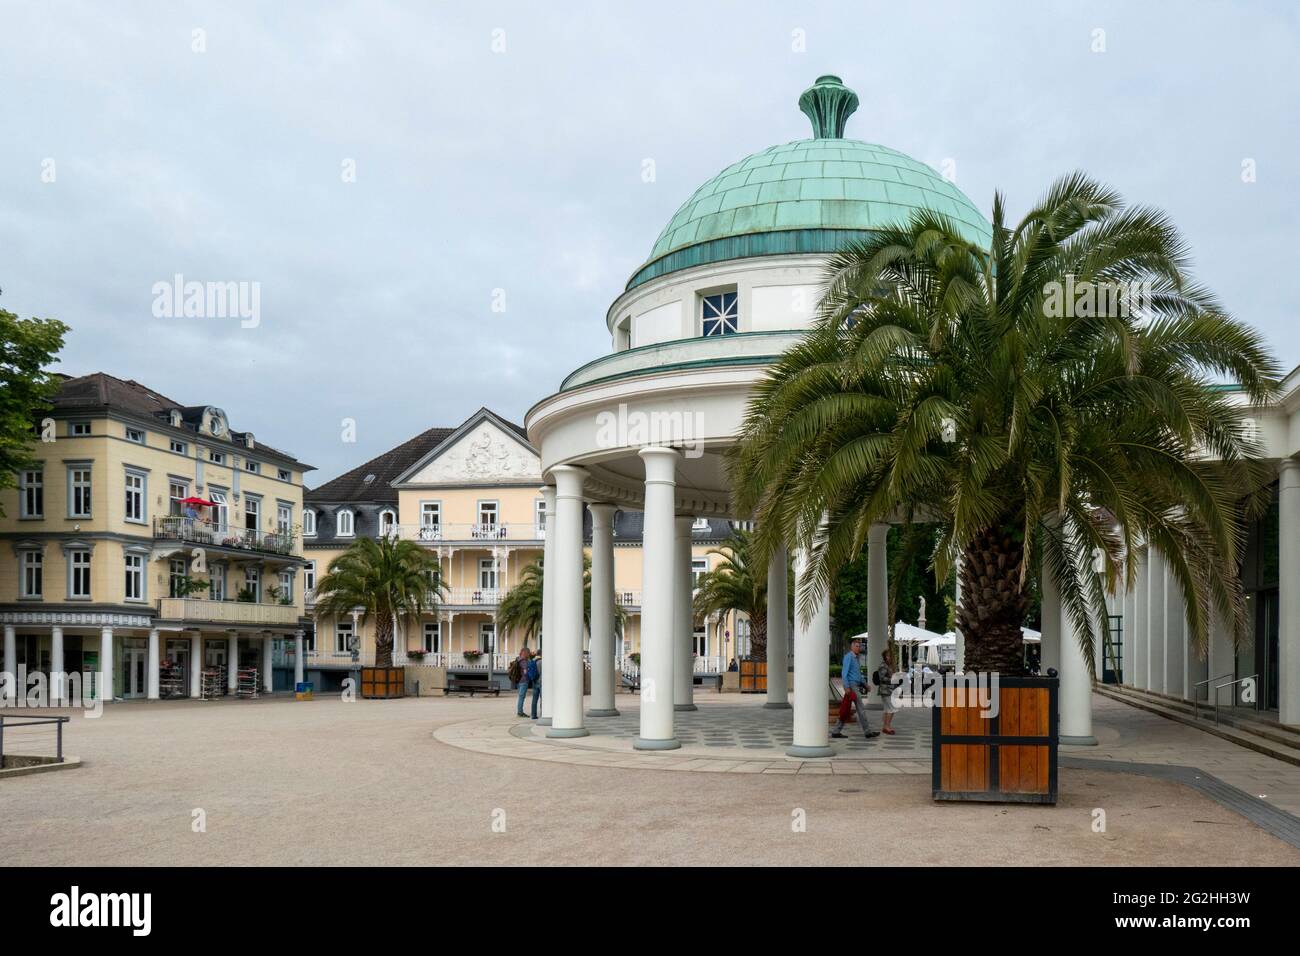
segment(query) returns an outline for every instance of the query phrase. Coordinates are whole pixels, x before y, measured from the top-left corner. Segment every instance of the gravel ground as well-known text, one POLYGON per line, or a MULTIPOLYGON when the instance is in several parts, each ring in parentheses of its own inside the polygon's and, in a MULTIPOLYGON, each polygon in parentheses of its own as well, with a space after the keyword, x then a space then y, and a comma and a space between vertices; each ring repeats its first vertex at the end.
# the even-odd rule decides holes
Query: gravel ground
POLYGON ((75 716, 67 731, 67 750, 84 760, 80 769, 0 780, 0 857, 6 864, 209 865, 248 864, 834 864, 839 863, 973 865, 1032 862, 1051 865, 1300 864, 1300 852, 1199 794, 1175 784, 1125 774, 1063 770, 1057 807, 933 804, 926 776, 785 776, 645 771, 566 765, 473 753, 442 745, 431 737, 437 726, 514 706, 501 700, 432 698, 344 703, 337 699, 130 703, 114 705, 97 721, 75 716), (1106 833, 1093 833, 1093 808, 1106 810, 1106 833), (206 814, 206 832, 193 832, 192 821, 198 808, 206 814))

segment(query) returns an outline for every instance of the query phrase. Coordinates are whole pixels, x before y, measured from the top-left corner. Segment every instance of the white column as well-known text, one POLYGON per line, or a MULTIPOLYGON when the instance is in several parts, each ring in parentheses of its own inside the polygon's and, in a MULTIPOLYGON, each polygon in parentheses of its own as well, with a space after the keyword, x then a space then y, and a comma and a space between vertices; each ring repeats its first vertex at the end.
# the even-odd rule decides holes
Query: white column
POLYGON ((1121 669, 1122 683, 1128 685, 1133 683, 1134 650, 1133 643, 1135 638, 1134 625, 1136 618, 1136 607, 1137 595, 1136 584, 1131 588, 1127 589, 1124 594, 1122 626, 1122 648, 1120 665, 1121 669))
POLYGON ((615 646, 613 523, 616 506, 606 503, 593 503, 588 506, 592 519, 591 610, 590 617, 591 703, 587 716, 600 717, 620 715, 615 705, 615 681, 614 666, 615 646))
POLYGON ((1279 721, 1288 725, 1300 725, 1300 462, 1287 458, 1281 465, 1279 487, 1279 579, 1281 583, 1279 603, 1279 721))
POLYGON ((270 694, 273 690, 273 637, 268 632, 263 638, 261 661, 263 691, 270 694))
POLYGON ((639 453, 645 464, 641 649, 640 734, 632 746, 640 750, 666 750, 679 748, 680 744, 674 735, 673 685, 674 681, 674 609, 676 588, 674 574, 675 466, 680 454, 671 448, 655 446, 641 449, 639 453))
POLYGON ((113 679, 114 669, 113 646, 113 627, 102 627, 101 632, 101 648, 100 653, 99 696, 100 700, 107 701, 113 700, 113 679))
MULTIPOLYGON (((960 626, 960 615, 955 615, 956 620, 955 629, 955 642, 954 646, 955 658, 955 669, 957 673, 964 673, 965 663, 964 636, 960 626)), ((960 554, 955 561, 954 594, 955 607, 959 610, 962 605, 962 589, 961 585, 962 561, 960 554)))
POLYGON ((191 636, 189 681, 190 685, 190 699, 199 699, 202 692, 201 682, 202 672, 204 668, 203 646, 201 633, 196 633, 191 636))
POLYGON ((1148 566, 1147 665, 1147 690, 1163 693, 1165 689, 1164 640, 1165 636, 1165 595, 1167 580, 1164 555, 1152 545, 1148 550, 1148 566))
POLYGON ((548 485, 541 488, 546 515, 546 529, 543 558, 543 613, 542 632, 538 647, 542 651, 541 674, 542 696, 538 724, 549 726, 552 722, 552 704, 554 687, 550 678, 550 664, 553 659, 551 655, 552 648, 551 639, 554 632, 554 575, 556 530, 556 487, 548 485))
MULTIPOLYGON (((1061 607, 1058 593, 1055 619, 1058 625, 1059 643, 1059 741, 1061 745, 1092 746, 1098 743, 1093 735, 1091 705, 1092 683, 1088 659, 1080 646, 1078 633, 1069 614, 1061 607)), ((1046 607, 1046 588, 1044 594, 1044 607, 1046 607)), ((1044 574, 1044 581, 1051 576, 1044 574)))
POLYGON ((229 631, 227 638, 227 690, 233 694, 237 689, 237 677, 239 664, 238 659, 238 637, 235 631, 229 631))
POLYGON ((547 737, 577 737, 589 735, 583 724, 583 669, 582 656, 584 621, 583 542, 583 487, 587 472, 580 467, 561 465, 551 469, 556 481, 555 558, 553 568, 547 569, 547 575, 554 574, 554 633, 545 659, 549 672, 549 689, 553 697, 552 723, 547 737))
POLYGON ((64 637, 62 627, 54 624, 51 631, 51 698, 54 706, 62 706, 68 703, 66 699, 66 688, 67 684, 65 672, 64 637))
POLYGON ((295 633, 295 685, 301 683, 305 682, 305 631, 301 629, 295 633))
MULTIPOLYGON (((789 709, 787 660, 789 655, 788 584, 787 551, 782 545, 769 557, 767 577, 767 687, 765 707, 773 709, 789 709)), ((725 669, 728 661, 722 660, 721 667, 725 669)))
POLYGON ((1187 630, 1185 618, 1185 607, 1182 588, 1172 572, 1167 568, 1165 596, 1165 625, 1164 658, 1166 693, 1178 697, 1187 698, 1185 682, 1186 652, 1185 644, 1187 630))
POLYGON ((674 707, 675 711, 693 711, 698 709, 693 701, 694 667, 693 659, 692 554, 692 528, 695 518, 687 516, 677 516, 674 527, 674 580, 676 588, 674 595, 674 682, 673 687, 674 707))
POLYGON ((3 692, 3 699, 17 699, 19 693, 18 684, 16 644, 16 634, 14 625, 5 624, 3 632, 3 683, 0 688, 3 692))
POLYGON ((1126 641, 1132 642, 1132 673, 1128 678, 1127 683, 1134 688, 1146 688, 1148 680, 1148 650, 1150 583, 1150 548, 1144 548, 1137 555, 1138 567, 1134 606, 1134 616, 1131 622, 1131 636, 1126 634, 1126 641))
POLYGON ((148 699, 157 700, 160 696, 160 678, 159 671, 160 665, 159 632, 158 628, 152 628, 148 633, 146 680, 146 695, 148 699))
POLYGON ((1040 676, 1047 677, 1049 667, 1061 672, 1061 647, 1063 643, 1062 635, 1065 628, 1063 622, 1059 586, 1045 561, 1040 561, 1041 619, 1040 676))
MULTIPOLYGON (((828 724, 830 631, 829 598, 824 598, 818 605, 812 618, 805 624, 796 604, 794 636, 794 671, 795 689, 793 711, 793 745, 785 751, 789 756, 807 758, 832 756, 834 752, 829 745, 829 728, 828 724)), ((796 594, 801 592, 807 569, 807 553, 800 550, 796 558, 796 594)))
MULTIPOLYGON (((889 524, 872 524, 868 533, 868 671, 873 671, 880 666, 883 653, 887 647, 889 630, 887 541, 889 529, 889 524)), ((869 705, 876 709, 881 707, 879 700, 872 700, 869 705)))

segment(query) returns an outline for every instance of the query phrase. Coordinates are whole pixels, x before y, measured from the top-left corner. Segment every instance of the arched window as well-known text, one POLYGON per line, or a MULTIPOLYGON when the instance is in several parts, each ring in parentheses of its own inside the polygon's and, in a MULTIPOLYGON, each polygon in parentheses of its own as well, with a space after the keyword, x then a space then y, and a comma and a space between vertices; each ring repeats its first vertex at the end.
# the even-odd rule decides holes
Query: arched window
POLYGON ((379 519, 379 532, 382 537, 395 536, 397 533, 397 524, 396 513, 390 509, 385 509, 380 512, 379 519))
POLYGON ((304 509, 303 514, 303 536, 316 536, 316 515, 313 509, 304 509))
POLYGON ((337 514, 337 524, 336 535, 339 537, 350 537, 354 536, 354 514, 352 510, 348 509, 342 509, 337 514))

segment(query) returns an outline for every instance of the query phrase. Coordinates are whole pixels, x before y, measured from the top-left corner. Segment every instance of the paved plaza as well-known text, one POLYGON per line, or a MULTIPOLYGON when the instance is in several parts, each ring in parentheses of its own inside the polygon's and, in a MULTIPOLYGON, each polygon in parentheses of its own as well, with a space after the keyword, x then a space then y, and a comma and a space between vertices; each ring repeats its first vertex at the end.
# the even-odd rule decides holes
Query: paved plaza
MULTIPOLYGON (((163 864, 845 864, 845 846, 890 844, 886 862, 909 864, 1039 863, 1073 865, 1300 863, 1300 851, 1205 794, 1168 779, 1062 766, 1060 802, 1054 808, 932 803, 929 793, 926 713, 900 713, 897 739, 835 741, 842 754, 829 761, 794 761, 783 756, 790 712, 763 710, 760 699, 703 692, 698 712, 679 715, 685 745, 679 752, 647 754, 631 751, 637 698, 619 696, 623 717, 588 721, 597 733, 572 741, 548 740, 531 721, 515 718, 512 699, 427 698, 346 703, 336 698, 112 704, 98 721, 75 716, 68 730, 68 750, 84 760, 73 770, 0 780, 0 858, 7 863, 148 865, 163 864), (1107 811, 1106 832, 1092 831, 1096 808, 1107 811), (200 810, 205 832, 194 832, 200 810)), ((1271 786, 1270 799, 1294 800, 1298 770, 1199 732, 1097 697, 1100 746, 1088 758, 1202 761, 1224 780, 1271 786)))

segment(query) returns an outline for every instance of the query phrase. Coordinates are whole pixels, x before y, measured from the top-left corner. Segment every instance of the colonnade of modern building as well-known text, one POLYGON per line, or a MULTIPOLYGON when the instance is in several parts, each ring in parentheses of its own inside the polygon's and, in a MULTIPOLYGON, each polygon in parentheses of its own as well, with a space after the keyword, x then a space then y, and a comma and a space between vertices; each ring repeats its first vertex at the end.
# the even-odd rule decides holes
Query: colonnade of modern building
MULTIPOLYGON (((540 719, 554 738, 588 735, 585 719, 617 715, 614 666, 613 503, 585 500, 586 469, 562 464, 550 470, 555 483, 542 488, 547 513, 555 517, 545 541, 543 586, 544 684, 540 719), (591 707, 583 712, 583 640, 584 636, 583 507, 592 512, 590 633, 591 707)), ((676 749, 675 713, 694 710, 691 527, 695 517, 676 513, 676 466, 681 454, 670 447, 652 446, 638 452, 645 466, 640 681, 640 732, 633 746, 646 751, 676 749)), ((789 754, 801 757, 830 756, 828 714, 831 636, 829 599, 822 600, 808 618, 796 613, 792 636, 786 613, 769 613, 767 623, 767 708, 791 709, 786 667, 791 639, 794 647, 793 736, 789 754)), ((1093 744, 1091 701, 1092 672, 1054 586, 1044 593, 1042 650, 1044 667, 1055 667, 1060 674, 1060 729, 1063 744, 1093 744)), ((889 634, 887 554, 888 524, 873 525, 868 536, 868 659, 873 667, 880 663, 889 634)), ((768 562, 768 608, 785 608, 788 599, 787 554, 779 550, 768 562)), ((805 572, 801 554, 795 553, 796 589, 805 572)))
MULTIPOLYGON (((64 626, 50 624, 49 702, 56 706, 72 703, 64 652, 64 626)), ((94 695, 99 699, 109 701, 115 697, 114 634, 127 632, 110 626, 98 627, 100 670, 96 673, 97 689, 94 695)), ((163 635, 175 636, 176 632, 151 627, 147 632, 145 682, 145 699, 160 699, 161 640, 163 635)), ((18 686, 17 625, 5 624, 3 630, 3 674, 12 675, 0 688, 5 697, 15 698, 26 693, 25 688, 18 686)), ((188 693, 191 698, 200 697, 204 640, 211 640, 196 632, 190 632, 190 664, 188 678, 188 693)), ((259 676, 263 691, 269 694, 273 689, 272 634, 261 634, 261 658, 263 662, 259 676)), ((300 684, 304 679, 304 631, 296 632, 295 678, 300 684)), ((228 661, 238 661, 238 633, 229 630, 226 636, 228 661)), ((227 690, 233 693, 237 687, 238 667, 233 665, 226 668, 227 690)), ((90 699, 90 688, 82 687, 82 697, 90 699)))

